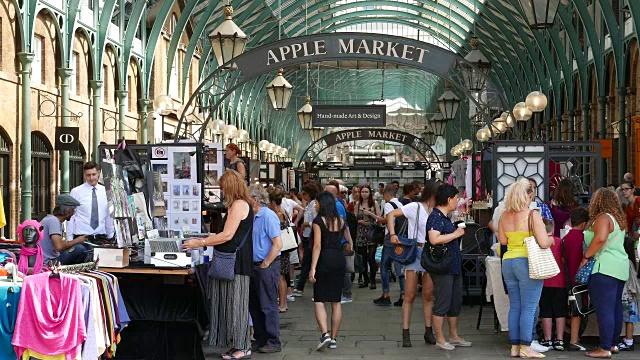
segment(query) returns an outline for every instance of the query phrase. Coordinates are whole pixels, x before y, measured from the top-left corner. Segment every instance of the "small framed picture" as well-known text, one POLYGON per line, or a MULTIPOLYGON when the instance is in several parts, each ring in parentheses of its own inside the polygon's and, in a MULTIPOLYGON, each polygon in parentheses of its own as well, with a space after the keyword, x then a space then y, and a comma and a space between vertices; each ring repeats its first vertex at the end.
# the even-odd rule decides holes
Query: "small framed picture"
POLYGON ((180 210, 180 201, 178 200, 174 200, 173 203, 173 209, 176 210, 180 210))
POLYGON ((191 203, 191 211, 199 211, 200 205, 200 201, 198 200, 193 200, 191 203))
POLYGON ((180 185, 173 185, 173 195, 176 196, 180 196, 181 194, 181 189, 180 185))
POLYGON ((192 195, 195 196, 199 197, 200 195, 200 185, 193 185, 192 188, 192 195))
POLYGON ((167 193, 168 191, 168 183, 166 182, 162 182, 162 191, 163 193, 167 193))
POLYGON ((191 191, 191 186, 189 185, 183 185, 182 188, 182 195, 185 196, 189 196, 191 191))
POLYGON ((184 200, 183 202, 182 200, 182 210, 184 211, 188 211, 186 212, 190 211, 189 202, 188 200, 184 200))
POLYGON ((173 224, 175 225, 179 225, 180 223, 180 219, 179 217, 175 217, 174 219, 173 217, 173 224))
POLYGON ((196 218, 192 218, 192 225, 197 225, 198 221, 198 219, 196 218))

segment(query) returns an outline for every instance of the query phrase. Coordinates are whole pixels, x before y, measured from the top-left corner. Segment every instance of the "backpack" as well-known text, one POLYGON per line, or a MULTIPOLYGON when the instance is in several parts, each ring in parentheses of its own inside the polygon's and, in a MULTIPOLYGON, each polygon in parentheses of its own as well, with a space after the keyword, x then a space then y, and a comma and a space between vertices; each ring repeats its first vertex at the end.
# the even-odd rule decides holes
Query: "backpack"
MULTIPOLYGON (((402 229, 404 225, 408 220, 405 216, 401 216, 394 219, 394 228, 397 230, 402 229)), ((389 202, 394 209, 394 210, 400 208, 393 202, 389 202)), ((407 236, 406 232, 405 234, 398 234, 396 235, 403 236, 407 236)), ((408 225, 407 227, 404 229, 408 229, 408 225)), ((404 231, 407 232, 408 230, 404 231)))

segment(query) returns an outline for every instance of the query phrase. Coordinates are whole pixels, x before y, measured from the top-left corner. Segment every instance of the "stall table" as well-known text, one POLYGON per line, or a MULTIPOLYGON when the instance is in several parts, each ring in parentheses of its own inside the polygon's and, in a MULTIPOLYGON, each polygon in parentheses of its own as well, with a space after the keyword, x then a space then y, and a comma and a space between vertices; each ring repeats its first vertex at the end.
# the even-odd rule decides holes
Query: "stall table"
POLYGON ((198 282, 193 279, 194 269, 178 269, 129 266, 125 268, 100 267, 101 271, 112 273, 117 276, 125 305, 132 322, 122 331, 121 340, 116 353, 116 359, 175 360, 204 359, 201 343, 205 330, 208 326, 208 319, 203 292, 198 282))

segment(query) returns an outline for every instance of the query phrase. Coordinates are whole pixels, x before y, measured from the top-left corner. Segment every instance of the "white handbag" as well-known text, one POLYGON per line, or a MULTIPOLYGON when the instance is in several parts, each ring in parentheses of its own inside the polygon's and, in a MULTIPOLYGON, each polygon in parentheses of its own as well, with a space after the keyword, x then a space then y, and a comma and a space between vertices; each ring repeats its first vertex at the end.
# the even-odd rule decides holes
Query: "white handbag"
MULTIPOLYGON (((528 257, 529 275, 531 279, 535 279, 542 280, 552 278, 561 272, 550 248, 545 249, 541 248, 533 235, 524 239, 528 253, 528 257)), ((532 233, 533 231, 532 220, 530 216, 529 221, 529 228, 532 233)))
POLYGON ((283 252, 288 251, 294 249, 298 247, 297 235, 292 224, 288 223, 290 225, 286 227, 281 231, 282 248, 281 251, 283 252))

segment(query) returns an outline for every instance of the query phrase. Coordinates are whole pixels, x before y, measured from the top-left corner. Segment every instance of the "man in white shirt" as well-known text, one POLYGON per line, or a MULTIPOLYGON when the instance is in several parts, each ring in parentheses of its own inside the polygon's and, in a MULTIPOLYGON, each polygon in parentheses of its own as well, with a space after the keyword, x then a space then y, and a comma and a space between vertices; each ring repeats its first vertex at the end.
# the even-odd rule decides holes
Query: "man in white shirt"
MULTIPOLYGON (((390 288, 390 271, 392 262, 386 251, 390 251, 386 246, 383 250, 380 266, 381 272, 381 279, 383 292, 381 297, 374 300, 374 304, 380 306, 387 306, 391 305, 391 302, 389 294, 390 288)), ((397 193, 398 189, 392 185, 387 185, 382 192, 384 199, 383 217, 379 218, 376 223, 386 225, 387 222, 386 215, 398 208, 402 208, 403 206, 401 202, 397 199, 397 193)), ((396 306, 402 306, 404 291, 404 276, 398 276, 401 290, 401 296, 399 300, 393 304, 396 306)), ((388 230, 385 226, 385 242, 388 234, 388 230)), ((394 268, 398 268, 402 265, 394 264, 394 268)))
POLYGON ((85 182, 71 190, 70 195, 78 201, 81 205, 76 208, 75 216, 72 216, 67 225, 67 239, 70 240, 83 235, 87 236, 89 242, 104 240, 113 238, 114 234, 114 228, 113 221, 109 213, 108 204, 105 187, 99 184, 100 169, 97 163, 90 161, 83 165, 83 173, 85 182))

